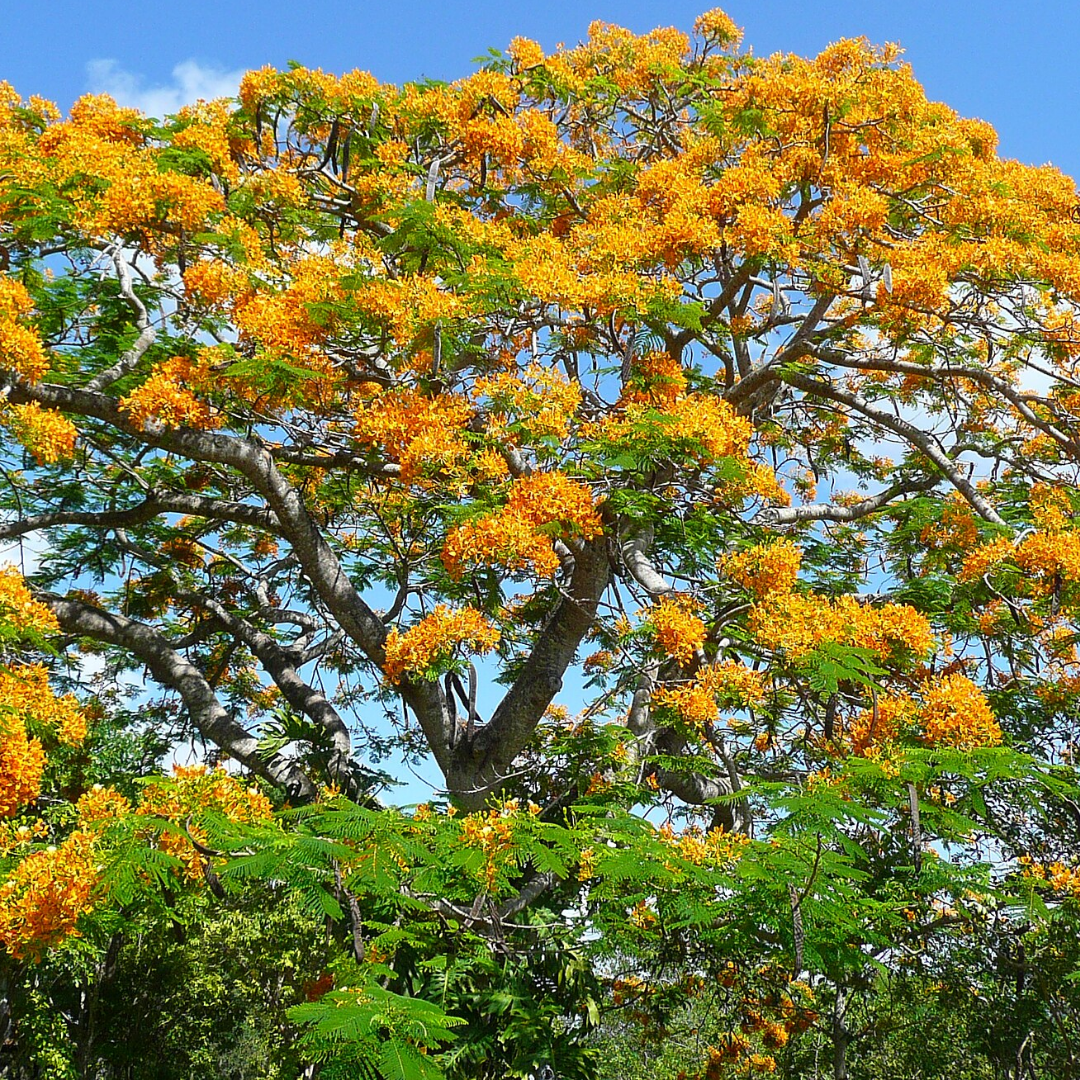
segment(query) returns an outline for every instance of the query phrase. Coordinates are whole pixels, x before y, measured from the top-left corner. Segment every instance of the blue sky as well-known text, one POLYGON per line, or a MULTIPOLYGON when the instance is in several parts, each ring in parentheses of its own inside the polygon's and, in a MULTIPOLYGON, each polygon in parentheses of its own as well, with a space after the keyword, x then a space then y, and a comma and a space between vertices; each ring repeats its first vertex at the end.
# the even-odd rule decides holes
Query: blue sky
MULTIPOLYGON (((364 68, 386 81, 398 82, 422 76, 451 79, 471 71, 471 60, 492 46, 503 48, 515 33, 533 37, 546 47, 579 41, 592 18, 616 22, 641 32, 662 24, 688 28, 710 0, 544 0, 527 4, 486 0, 405 0, 375 3, 364 0, 327 0, 309 6, 294 0, 187 0, 176 5, 126 0, 0 0, 4 29, 0 44, 0 75, 24 94, 39 93, 65 106, 88 89, 110 89, 143 103, 169 104, 231 85, 238 70, 294 60, 333 71, 364 68)), ((1080 33, 1080 5, 1060 0, 1022 4, 943 0, 795 2, 791 0, 733 0, 721 6, 746 29, 746 44, 760 54, 783 50, 812 55, 837 38, 862 34, 877 42, 900 41, 930 96, 992 123, 1001 134, 1003 154, 1037 165, 1049 161, 1080 177, 1080 67, 1075 60, 1080 33)))

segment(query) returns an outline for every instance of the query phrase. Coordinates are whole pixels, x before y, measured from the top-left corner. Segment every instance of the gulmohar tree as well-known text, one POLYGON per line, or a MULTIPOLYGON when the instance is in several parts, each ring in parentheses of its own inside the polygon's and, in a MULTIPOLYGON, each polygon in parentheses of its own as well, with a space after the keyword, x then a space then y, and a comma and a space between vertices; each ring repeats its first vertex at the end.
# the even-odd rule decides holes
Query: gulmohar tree
MULTIPOLYGON (((810 1075, 823 1053, 835 1077, 879 1075, 920 1048, 902 1014, 968 1034, 970 1076, 1075 1075, 1079 1017, 1068 931, 1080 901, 1076 775, 1080 577, 1080 201, 1071 178, 998 157, 993 129, 928 100, 896 48, 843 40, 812 60, 741 52, 735 24, 714 10, 686 34, 593 25, 586 43, 550 54, 522 38, 459 82, 385 86, 363 72, 251 71, 234 101, 199 102, 162 121, 86 96, 64 118, 49 102, 0 91, 0 367, 3 371, 2 539, 32 537, 41 562, 25 586, 8 571, 0 787, 5 824, 0 928, 9 985, 45 964, 103 995, 137 927, 181 927, 186 909, 257 924, 253 888, 312 928, 311 971, 274 991, 291 1039, 327 1075, 521 1077, 549 1063, 561 1077, 597 1075, 600 1045, 675 1047, 687 1076, 810 1075), (41 738, 105 746, 112 688, 127 674, 147 719, 180 725, 229 771, 194 766, 120 790, 59 746, 51 782, 41 738), (404 757, 439 778, 429 804, 391 810, 375 766, 404 757), (48 667, 84 704, 49 690, 48 667)), ((126 1075, 94 1041, 86 994, 67 1017, 71 1075, 126 1075)), ((12 1045, 28 1045, 16 1015, 4 1016, 12 1045)))

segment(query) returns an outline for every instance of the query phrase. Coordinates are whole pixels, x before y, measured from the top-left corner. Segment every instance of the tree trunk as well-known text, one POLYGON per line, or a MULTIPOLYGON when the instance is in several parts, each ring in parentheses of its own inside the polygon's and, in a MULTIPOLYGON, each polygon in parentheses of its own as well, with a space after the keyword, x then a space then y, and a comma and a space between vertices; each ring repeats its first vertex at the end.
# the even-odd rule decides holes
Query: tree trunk
POLYGON ((833 1060, 833 1080, 848 1080, 847 1050, 851 1040, 851 1035, 844 1023, 845 1003, 842 991, 838 986, 832 1020, 833 1060))

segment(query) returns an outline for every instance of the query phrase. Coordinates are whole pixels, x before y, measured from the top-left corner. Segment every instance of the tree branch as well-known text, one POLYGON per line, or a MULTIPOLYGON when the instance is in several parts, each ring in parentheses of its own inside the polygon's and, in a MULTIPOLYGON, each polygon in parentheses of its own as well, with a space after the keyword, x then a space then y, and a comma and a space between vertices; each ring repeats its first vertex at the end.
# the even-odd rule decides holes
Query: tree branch
POLYGON ((486 726, 478 730, 474 739, 460 743, 453 757, 446 781, 451 791, 468 792, 467 802, 481 806, 487 795, 499 788, 512 763, 528 741, 545 710, 562 686, 562 680, 582 638, 594 622, 598 603, 611 577, 605 538, 601 538, 582 545, 577 555, 568 595, 561 600, 537 640, 519 675, 486 726))
POLYGON ((175 649, 165 637, 150 626, 118 614, 107 612, 86 603, 40 592, 36 597, 50 608, 65 633, 89 638, 123 648, 144 663, 160 686, 174 690, 179 694, 192 721, 202 735, 250 770, 282 788, 293 798, 309 798, 316 791, 310 780, 297 765, 278 755, 266 760, 257 753, 258 740, 229 715, 202 673, 175 649))
POLYGON ((0 539, 7 539, 43 529, 66 525, 82 525, 102 529, 123 528, 143 523, 163 514, 172 513, 183 514, 255 526, 270 532, 281 533, 276 517, 268 510, 246 504, 186 495, 165 495, 151 490, 143 503, 125 510, 109 511, 61 511, 40 514, 16 521, 0 523, 0 539))
POLYGON ((882 411, 858 396, 822 380, 797 372, 787 371, 783 380, 809 394, 846 405, 886 429, 900 436, 926 456, 967 500, 972 507, 985 519, 1006 528, 1010 527, 969 480, 961 474, 954 463, 932 437, 905 420, 882 411))
MULTIPOLYGON (((304 505, 302 494, 280 473, 269 450, 253 440, 214 432, 181 427, 168 429, 159 424, 146 429, 137 428, 120 411, 115 400, 103 394, 43 383, 31 384, 19 378, 11 389, 11 399, 17 403, 33 402, 98 419, 152 446, 178 453, 190 459, 228 465, 245 477, 265 500, 280 525, 281 534, 287 538, 307 578, 344 632, 354 641, 371 661, 382 667, 387 630, 356 589, 304 505)), ((397 689, 414 711, 443 773, 450 765, 451 722, 445 700, 437 684, 404 678, 397 689)))
POLYGON ((899 496, 930 490, 941 482, 937 477, 930 480, 907 483, 899 483, 877 494, 846 506, 831 504, 812 504, 793 507, 764 507, 751 520, 752 524, 768 527, 777 527, 809 521, 827 521, 841 523, 850 522, 866 516, 887 505, 899 496))
POLYGON ((139 361, 155 340, 156 332, 150 321, 146 307, 134 292, 130 269, 118 243, 109 250, 117 273, 121 294, 135 312, 138 336, 131 348, 121 355, 115 364, 98 374, 85 385, 88 391, 103 391, 136 367, 139 361))

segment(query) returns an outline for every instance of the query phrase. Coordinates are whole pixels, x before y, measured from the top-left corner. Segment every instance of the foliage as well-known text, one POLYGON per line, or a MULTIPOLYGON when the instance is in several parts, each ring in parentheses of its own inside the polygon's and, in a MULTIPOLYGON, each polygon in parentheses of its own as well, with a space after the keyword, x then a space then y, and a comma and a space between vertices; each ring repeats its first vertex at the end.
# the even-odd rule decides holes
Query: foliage
POLYGON ((1080 231, 1072 179, 998 157, 991 127, 929 101, 895 47, 843 40, 814 58, 754 56, 727 15, 711 11, 687 34, 593 24, 585 43, 549 54, 521 37, 458 82, 384 85, 364 72, 249 71, 237 96, 150 119, 99 95, 78 100, 69 115, 0 83, 0 538, 41 537, 34 572, 0 571, 0 1040, 10 1075, 142 1075, 361 1076, 376 1080, 675 1075, 708 1080, 760 1074, 858 1076, 1072 1076, 1076 1071, 1080 567, 1077 381, 1080 231), (435 787, 428 804, 386 805, 408 767, 435 787))

